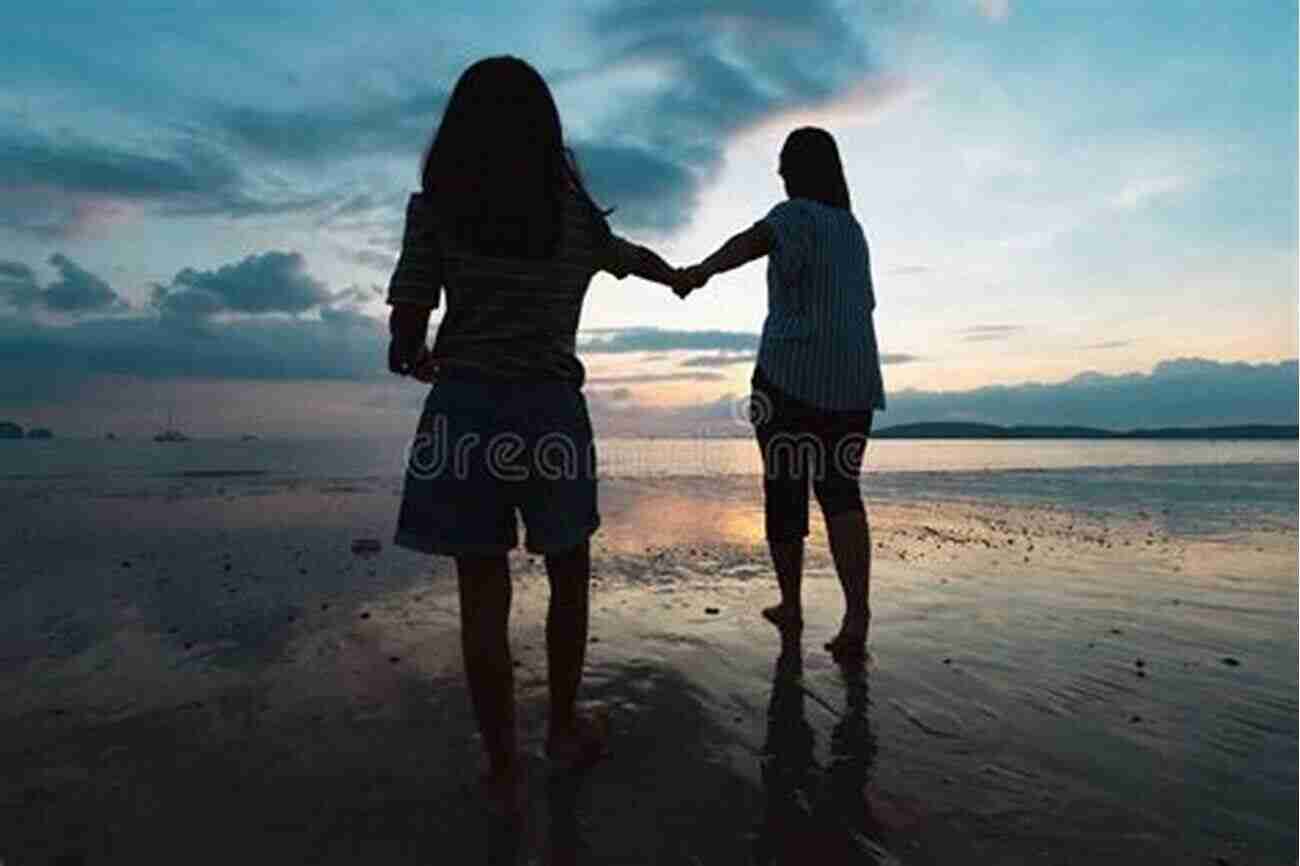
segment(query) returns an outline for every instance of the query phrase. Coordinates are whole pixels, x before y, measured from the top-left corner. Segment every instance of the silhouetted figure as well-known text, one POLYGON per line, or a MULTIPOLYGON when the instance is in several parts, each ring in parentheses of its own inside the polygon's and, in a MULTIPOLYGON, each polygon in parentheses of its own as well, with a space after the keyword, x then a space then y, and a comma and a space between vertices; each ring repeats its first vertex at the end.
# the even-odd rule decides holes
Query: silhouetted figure
POLYGON ((673 283, 678 277, 658 256, 615 235, 591 198, 564 138, 554 99, 538 71, 515 57, 493 57, 475 63, 460 76, 423 164, 422 191, 409 197, 401 255, 389 285, 391 371, 432 383, 408 463, 395 543, 422 552, 456 557, 464 663, 488 762, 485 788, 505 816, 521 815, 525 781, 516 741, 512 661, 506 633, 512 594, 507 552, 517 545, 516 511, 524 518, 527 550, 544 556, 551 592, 546 629, 550 700, 547 753, 557 764, 587 764, 602 754, 603 736, 598 724, 575 710, 587 642, 590 568, 589 539, 598 526, 593 434, 582 390, 585 372, 575 353, 576 332, 588 283, 597 270, 673 283), (446 297, 446 310, 431 351, 425 345, 431 311, 446 297))
POLYGON ((779 169, 789 197, 748 229, 736 235, 705 260, 681 273, 676 292, 683 297, 715 275, 767 255, 768 310, 752 382, 751 416, 764 461, 765 528, 781 595, 780 603, 762 611, 777 626, 802 624, 801 589, 804 543, 809 530, 809 481, 825 518, 830 545, 845 598, 845 611, 838 634, 825 646, 837 657, 863 657, 869 625, 870 536, 858 481, 874 412, 886 406, 872 312, 875 302, 866 237, 852 213, 848 189, 835 141, 825 130, 807 127, 792 131, 781 150, 779 169))

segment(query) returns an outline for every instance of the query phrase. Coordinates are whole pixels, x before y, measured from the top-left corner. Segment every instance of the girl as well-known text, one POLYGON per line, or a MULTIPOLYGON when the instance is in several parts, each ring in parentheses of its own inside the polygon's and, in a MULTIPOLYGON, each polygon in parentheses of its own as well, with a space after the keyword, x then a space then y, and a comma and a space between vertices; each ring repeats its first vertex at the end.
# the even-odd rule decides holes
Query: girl
POLYGON ((753 382, 751 416, 763 457, 766 531, 782 600, 763 611, 764 616, 781 628, 802 626, 801 585, 804 539, 808 533, 808 479, 823 512, 846 607, 839 632, 825 647, 837 657, 864 655, 869 621, 870 537, 859 485, 861 463, 875 410, 886 407, 872 312, 875 305, 866 238, 851 209, 849 193, 835 141, 824 129, 805 127, 791 132, 782 148, 778 169, 789 197, 746 231, 736 235, 701 263, 684 271, 677 284, 685 290, 701 286, 712 276, 768 255, 767 279, 769 312, 764 325, 753 382))
POLYGON ((658 256, 615 235, 586 190, 571 152, 564 144, 560 119, 550 91, 537 71, 520 59, 504 56, 477 61, 460 76, 423 164, 422 191, 409 197, 402 251, 390 285, 390 370, 436 383, 426 401, 406 474, 395 544, 456 559, 465 669, 490 768, 484 782, 502 807, 518 806, 522 779, 516 744, 512 664, 507 633, 512 589, 506 553, 517 544, 515 511, 525 520, 527 550, 544 556, 551 592, 546 629, 550 707, 546 752, 557 762, 583 763, 599 757, 603 742, 597 724, 574 710, 588 636, 589 538, 598 526, 592 431, 583 395, 584 369, 575 354, 575 336, 588 283, 597 270, 622 278, 630 273, 669 285, 677 274, 658 256), (424 349, 430 313, 445 294, 446 310, 431 353, 424 349))

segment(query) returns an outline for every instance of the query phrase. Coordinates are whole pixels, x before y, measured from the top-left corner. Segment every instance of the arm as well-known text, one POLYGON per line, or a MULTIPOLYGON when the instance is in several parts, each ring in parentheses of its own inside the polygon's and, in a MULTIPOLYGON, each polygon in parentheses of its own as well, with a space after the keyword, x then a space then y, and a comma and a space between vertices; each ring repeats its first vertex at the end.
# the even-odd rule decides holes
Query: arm
POLYGON ((677 271, 666 263, 657 253, 643 246, 620 240, 625 245, 623 253, 627 272, 647 280, 670 286, 674 285, 677 271))
POLYGON ((706 279, 716 274, 734 269, 770 253, 773 245, 771 230, 765 223, 760 222, 732 237, 715 252, 692 269, 697 271, 706 279))
POLYGON ((388 354, 389 371, 402 375, 409 375, 413 370, 418 357, 425 346, 432 306, 402 302, 394 302, 390 313, 389 328, 391 337, 388 354))

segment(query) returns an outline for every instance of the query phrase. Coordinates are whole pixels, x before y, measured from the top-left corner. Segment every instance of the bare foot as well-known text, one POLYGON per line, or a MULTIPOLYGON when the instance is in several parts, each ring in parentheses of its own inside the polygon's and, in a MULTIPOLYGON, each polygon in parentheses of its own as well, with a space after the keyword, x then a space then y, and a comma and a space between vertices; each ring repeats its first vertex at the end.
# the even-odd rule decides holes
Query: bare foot
POLYGON ((839 633, 830 641, 823 646, 836 658, 859 659, 866 657, 866 643, 870 620, 869 610, 864 618, 855 617, 843 619, 839 633))
POLYGON ((784 604, 780 604, 762 609, 761 615, 779 629, 798 628, 802 627, 802 620, 801 613, 784 604))
POLYGON ((555 769, 574 771, 579 771, 587 769, 609 754, 608 744, 609 734, 608 720, 603 713, 590 711, 576 713, 573 724, 565 729, 551 731, 547 738, 546 753, 555 769))
POLYGON ((829 651, 835 659, 858 659, 866 657, 866 635, 841 632, 836 637, 824 644, 824 648, 829 651))
POLYGON ((522 820, 526 810, 527 792, 527 779, 522 765, 507 770, 485 771, 480 778, 480 786, 488 811, 493 817, 511 824, 517 824, 522 820))

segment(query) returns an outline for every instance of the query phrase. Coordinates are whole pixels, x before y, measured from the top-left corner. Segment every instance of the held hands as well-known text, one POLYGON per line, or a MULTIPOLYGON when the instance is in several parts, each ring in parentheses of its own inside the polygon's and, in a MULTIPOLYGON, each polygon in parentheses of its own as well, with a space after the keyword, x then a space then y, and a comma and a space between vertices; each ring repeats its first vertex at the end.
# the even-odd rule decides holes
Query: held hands
POLYGON ((409 344, 395 337, 390 343, 388 357, 390 371, 401 376, 411 376, 421 382, 430 383, 434 380, 437 370, 436 360, 425 344, 412 350, 409 344))
POLYGON ((693 291, 704 286, 708 281, 711 275, 708 270, 699 265, 675 269, 671 286, 675 294, 680 298, 684 299, 693 291))

